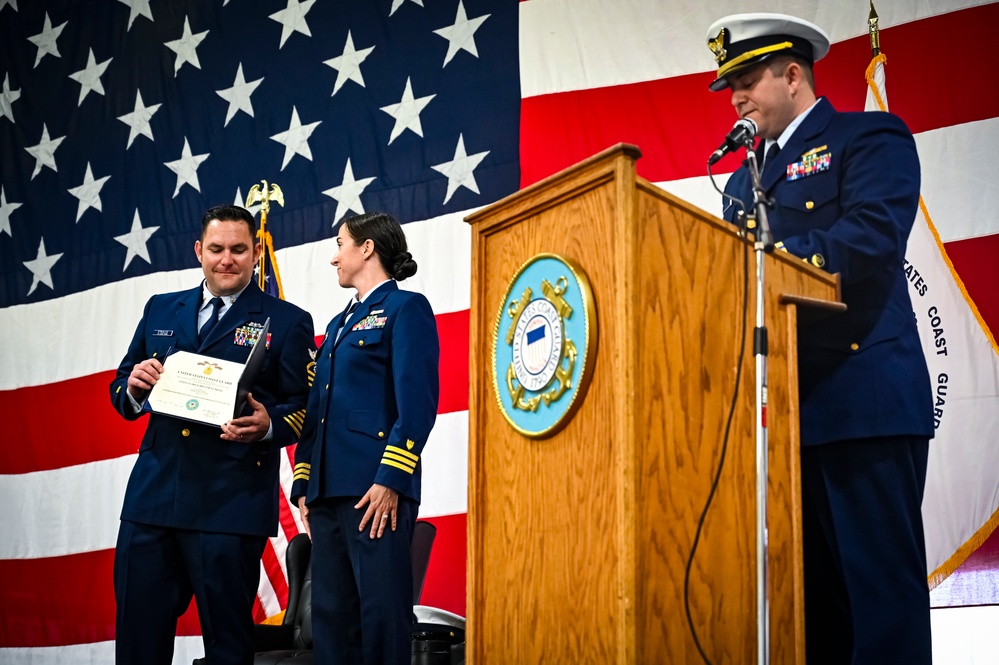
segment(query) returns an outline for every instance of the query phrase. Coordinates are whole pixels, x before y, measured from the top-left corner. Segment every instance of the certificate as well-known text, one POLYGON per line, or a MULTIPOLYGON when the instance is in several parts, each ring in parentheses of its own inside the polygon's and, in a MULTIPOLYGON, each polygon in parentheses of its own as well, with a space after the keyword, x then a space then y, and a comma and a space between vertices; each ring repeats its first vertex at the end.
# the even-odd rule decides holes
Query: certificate
POLYGON ((175 352, 164 359, 163 372, 149 393, 143 408, 152 412, 210 425, 220 426, 231 419, 239 417, 246 403, 246 396, 250 391, 262 364, 269 326, 269 317, 260 332, 245 364, 184 351, 175 352))

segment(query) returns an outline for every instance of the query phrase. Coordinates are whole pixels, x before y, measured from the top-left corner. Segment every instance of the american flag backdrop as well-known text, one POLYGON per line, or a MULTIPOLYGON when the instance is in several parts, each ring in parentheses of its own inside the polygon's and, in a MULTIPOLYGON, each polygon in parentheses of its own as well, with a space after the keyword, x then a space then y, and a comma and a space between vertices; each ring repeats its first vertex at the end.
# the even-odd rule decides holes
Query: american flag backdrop
MULTIPOLYGON (((272 205, 268 219, 286 298, 312 312, 319 333, 350 297, 336 285, 331 223, 349 212, 387 210, 403 221, 420 272, 402 285, 427 294, 437 315, 442 347, 440 414, 424 456, 424 516, 439 527, 422 602, 464 615, 470 233, 463 216, 619 141, 642 148, 639 174, 715 214, 721 205, 705 174, 705 160, 736 119, 726 94, 707 92, 714 65, 703 36, 714 19, 738 11, 782 11, 816 22, 830 34, 833 50, 815 67, 819 92, 841 110, 864 110, 870 49, 866 35, 869 2, 603 0, 0 0, 0 506, 0 661, 12 663, 97 663, 113 659, 114 609, 111 572, 121 499, 145 423, 126 423, 111 410, 106 389, 150 294, 193 287, 202 277, 192 249, 202 211, 212 204, 239 201, 261 180, 280 184, 286 206, 272 205)), ((945 577, 996 526, 999 498, 999 354, 991 331, 999 330, 999 96, 990 80, 991 40, 972 37, 999 23, 999 3, 970 0, 888 1, 878 8, 891 108, 914 130, 923 165, 924 225, 914 230, 906 269, 932 376, 939 428, 932 448, 925 509, 930 578, 945 577)), ((286 593, 283 550, 302 525, 281 494, 281 524, 263 559, 257 618, 279 613, 286 593)), ((200 631, 193 608, 180 621, 176 663, 201 655, 200 631)), ((739 164, 729 156, 715 170, 729 173, 739 164)), ((291 485, 290 449, 281 479, 291 485)))

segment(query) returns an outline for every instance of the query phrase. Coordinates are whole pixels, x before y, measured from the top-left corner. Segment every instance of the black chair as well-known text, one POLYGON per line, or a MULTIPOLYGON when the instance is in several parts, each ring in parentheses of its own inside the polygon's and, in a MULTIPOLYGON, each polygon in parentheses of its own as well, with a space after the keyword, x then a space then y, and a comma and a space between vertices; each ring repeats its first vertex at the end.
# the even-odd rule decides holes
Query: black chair
MULTIPOLYGON (((311 619, 311 541, 305 533, 300 533, 291 540, 286 551, 286 564, 289 587, 288 604, 281 625, 258 624, 254 626, 255 652, 270 652, 280 651, 285 654, 285 658, 311 653, 312 640, 311 619)), ((263 665, 280 662, 273 659, 261 659, 259 653, 254 662, 263 665)))
MULTIPOLYGON (((305 534, 299 534, 288 544, 288 564, 289 602, 283 622, 278 626, 256 625, 255 634, 257 649, 253 665, 311 665, 313 661, 312 650, 311 607, 311 542, 305 534), (292 555, 296 560, 294 566, 291 560, 292 555)), ((416 521, 411 548, 411 557, 413 569, 413 583, 414 605, 418 604, 423 588, 432 548, 436 535, 436 527, 430 522, 416 521)))

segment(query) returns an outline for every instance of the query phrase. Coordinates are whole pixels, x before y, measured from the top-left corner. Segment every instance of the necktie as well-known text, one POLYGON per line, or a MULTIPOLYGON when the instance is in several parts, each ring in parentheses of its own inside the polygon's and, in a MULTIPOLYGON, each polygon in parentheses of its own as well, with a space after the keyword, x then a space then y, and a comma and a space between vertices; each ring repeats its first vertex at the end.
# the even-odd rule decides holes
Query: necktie
POLYGON ((212 310, 207 320, 199 331, 199 342, 203 343, 211 331, 217 323, 220 309, 223 305, 223 300, 219 297, 214 297, 210 302, 212 310))
POLYGON ((360 303, 359 301, 354 301, 349 307, 343 317, 340 327, 337 332, 336 340, 337 342, 347 324, 348 320, 354 311, 356 310, 360 303))
POLYGON ((767 151, 765 156, 764 163, 764 168, 771 163, 770 162, 776 158, 780 151, 780 147, 778 143, 774 142, 767 151))

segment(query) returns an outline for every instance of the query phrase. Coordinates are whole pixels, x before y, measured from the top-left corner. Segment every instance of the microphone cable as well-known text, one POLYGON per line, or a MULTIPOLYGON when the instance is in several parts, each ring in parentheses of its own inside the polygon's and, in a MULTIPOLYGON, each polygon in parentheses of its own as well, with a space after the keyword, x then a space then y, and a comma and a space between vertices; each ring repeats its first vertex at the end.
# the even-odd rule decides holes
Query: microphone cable
MULTIPOLYGON (((683 593, 683 601, 688 627, 698 652, 705 665, 712 665, 699 640, 691 612, 689 591, 691 570, 705 521, 718 487, 726 456, 734 413, 737 403, 747 340, 748 291, 749 279, 749 244, 744 242, 743 247, 743 298, 742 298, 739 353, 736 368, 735 383, 729 408, 718 462, 707 498, 699 518, 691 548, 685 566, 683 593)), ((745 218, 745 204, 740 200, 725 193, 717 187, 709 164, 708 173, 711 183, 722 196, 739 205, 740 210, 736 217, 745 218)), ((740 226, 740 236, 745 240, 745 228, 740 226)))

